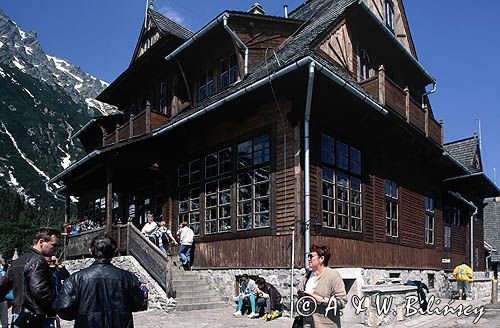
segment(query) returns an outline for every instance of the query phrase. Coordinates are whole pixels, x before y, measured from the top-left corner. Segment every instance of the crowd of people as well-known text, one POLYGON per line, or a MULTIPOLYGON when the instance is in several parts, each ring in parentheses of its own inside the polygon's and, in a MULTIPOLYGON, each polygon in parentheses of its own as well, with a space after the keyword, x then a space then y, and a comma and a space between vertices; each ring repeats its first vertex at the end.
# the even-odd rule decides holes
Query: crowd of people
MULTIPOLYGON (((98 236, 93 239, 90 245, 90 251, 95 260, 89 267, 70 275, 64 266, 54 254, 58 241, 58 231, 48 228, 43 228, 38 230, 32 247, 24 254, 14 261, 6 273, 0 271, 0 301, 8 300, 11 293, 12 307, 12 317, 11 328, 54 328, 59 326, 58 317, 67 320, 75 320, 75 327, 115 327, 120 328, 133 327, 133 312, 147 309, 147 289, 144 284, 140 283, 137 277, 128 271, 117 268, 111 264, 111 259, 117 252, 117 244, 110 236, 98 236)), ((7 326, 5 310, 1 309, 2 328, 7 326)))
POLYGON ((72 224, 68 224, 64 226, 63 231, 66 235, 73 235, 98 228, 100 227, 100 224, 93 221, 94 220, 88 219, 82 219, 72 224))
POLYGON ((193 259, 191 255, 194 239, 194 231, 189 226, 188 222, 182 222, 181 227, 176 233, 179 243, 174 237, 170 229, 166 225, 165 221, 160 221, 159 225, 155 222, 153 213, 147 213, 147 221, 144 225, 141 231, 153 244, 166 254, 170 254, 170 244, 179 245, 179 258, 184 269, 190 270, 193 262, 193 259))

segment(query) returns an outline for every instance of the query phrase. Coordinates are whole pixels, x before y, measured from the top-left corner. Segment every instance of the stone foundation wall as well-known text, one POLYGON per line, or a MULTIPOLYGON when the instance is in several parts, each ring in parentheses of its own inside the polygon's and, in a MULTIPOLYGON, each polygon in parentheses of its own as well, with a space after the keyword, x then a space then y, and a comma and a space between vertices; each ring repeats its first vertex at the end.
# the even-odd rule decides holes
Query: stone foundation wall
MULTIPOLYGON (((213 289, 220 294, 228 299, 230 304, 234 305, 234 298, 236 295, 236 277, 240 276, 246 273, 250 276, 257 276, 265 278, 267 282, 273 284, 281 294, 282 298, 282 302, 287 309, 289 309, 290 303, 290 283, 291 275, 290 270, 284 269, 225 269, 221 270, 198 270, 203 279, 209 282, 213 289)), ((294 282, 293 284, 296 288, 305 274, 305 269, 294 269, 294 282)))
POLYGON ((399 270, 377 269, 362 269, 363 282, 368 285, 376 285, 391 282, 395 283, 399 282, 403 284, 410 280, 416 280, 421 281, 427 285, 430 290, 429 294, 434 295, 438 298, 450 298, 452 294, 452 285, 448 279, 450 275, 441 270, 442 271, 430 270, 399 270), (432 276, 434 277, 433 286, 429 281, 432 276), (399 277, 391 278, 391 275, 399 277))
MULTIPOLYGON (((135 258, 131 256, 122 256, 113 258, 112 264, 119 268, 126 270, 136 275, 140 281, 146 284, 149 291, 148 307, 160 309, 169 312, 175 309, 176 305, 175 299, 167 297, 164 291, 150 275, 146 272, 135 258)), ((64 263, 69 272, 72 273, 76 272, 91 265, 95 260, 87 257, 86 259, 72 260, 65 261, 64 263)))

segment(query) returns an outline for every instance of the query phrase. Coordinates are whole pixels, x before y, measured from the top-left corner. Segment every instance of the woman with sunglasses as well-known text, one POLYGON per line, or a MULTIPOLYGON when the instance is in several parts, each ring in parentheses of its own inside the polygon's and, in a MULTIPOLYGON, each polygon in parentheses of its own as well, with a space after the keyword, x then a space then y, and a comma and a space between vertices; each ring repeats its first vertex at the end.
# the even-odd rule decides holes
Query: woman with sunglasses
POLYGON ((311 316, 303 318, 303 327, 310 328, 310 327, 321 328, 326 327, 330 328, 334 327, 341 328, 339 311, 346 305, 347 299, 344 282, 338 272, 328 267, 328 263, 331 256, 329 247, 325 246, 312 245, 308 258, 309 265, 311 270, 307 272, 299 287, 304 294, 313 297, 317 304, 317 311, 311 316), (336 301, 337 310, 329 310, 325 318, 326 310, 335 306, 336 301))

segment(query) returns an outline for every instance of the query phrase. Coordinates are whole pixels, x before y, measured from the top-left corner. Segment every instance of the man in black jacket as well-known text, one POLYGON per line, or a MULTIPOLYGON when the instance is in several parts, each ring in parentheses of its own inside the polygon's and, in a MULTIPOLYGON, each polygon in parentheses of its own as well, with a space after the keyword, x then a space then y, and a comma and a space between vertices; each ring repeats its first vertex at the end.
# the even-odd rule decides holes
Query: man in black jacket
POLYGON ((129 272, 118 268, 111 264, 111 260, 115 253, 117 247, 116 242, 109 236, 99 236, 92 239, 90 251, 95 260, 90 266, 73 274, 66 280, 53 305, 54 309, 61 318, 67 320, 75 320, 74 327, 83 328, 89 327, 98 328, 133 328, 132 312, 144 310, 147 305, 147 300, 136 276, 129 272))
POLYGON ((49 327, 54 324, 55 313, 51 306, 54 300, 55 292, 52 276, 49 266, 44 256, 52 256, 57 244, 58 238, 58 234, 57 230, 49 228, 40 228, 37 233, 34 240, 34 245, 23 255, 13 262, 5 280, 0 283, 0 294, 3 294, 12 288, 14 297, 12 327, 20 327, 27 326, 35 328, 40 327, 49 327))

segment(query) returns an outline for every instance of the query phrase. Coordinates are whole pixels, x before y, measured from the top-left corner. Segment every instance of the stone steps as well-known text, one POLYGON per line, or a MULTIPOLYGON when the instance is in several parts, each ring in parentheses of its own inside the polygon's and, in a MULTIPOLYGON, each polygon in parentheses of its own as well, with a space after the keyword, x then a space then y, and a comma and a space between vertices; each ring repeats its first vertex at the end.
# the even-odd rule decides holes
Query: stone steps
POLYGON ((181 304, 177 303, 176 310, 181 311, 203 310, 210 309, 217 309, 222 308, 226 306, 226 302, 209 302, 205 303, 187 304, 181 304))
POLYGON ((225 298, 217 294, 214 290, 210 290, 210 286, 208 282, 202 279, 199 273, 195 271, 185 271, 178 261, 174 261, 173 272, 173 286, 176 293, 176 298, 177 304, 176 309, 179 311, 187 311, 223 308, 227 303, 225 298))

